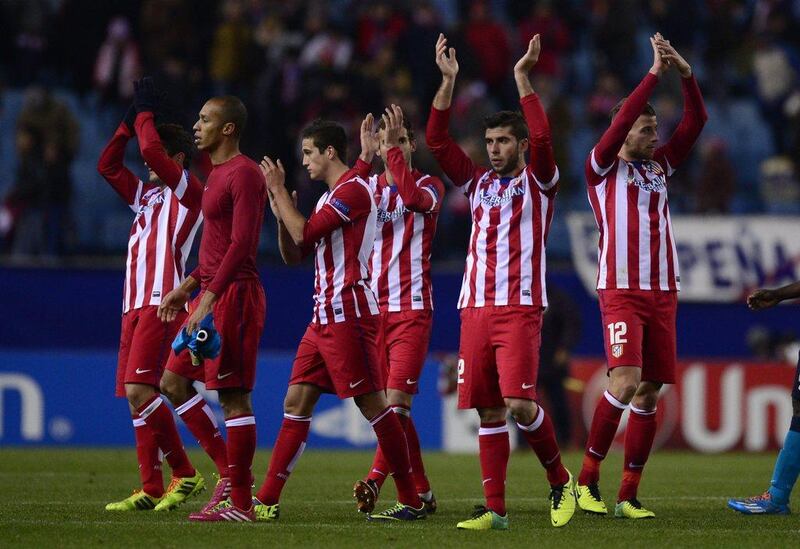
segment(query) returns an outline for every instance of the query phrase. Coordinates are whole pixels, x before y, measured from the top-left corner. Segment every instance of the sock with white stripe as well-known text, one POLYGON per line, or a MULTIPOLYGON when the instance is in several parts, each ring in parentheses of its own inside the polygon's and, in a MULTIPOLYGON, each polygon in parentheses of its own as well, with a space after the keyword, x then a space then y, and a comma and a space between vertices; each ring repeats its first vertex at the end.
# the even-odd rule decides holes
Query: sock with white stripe
POLYGON ((196 472, 186 453, 176 427, 173 415, 159 393, 157 394, 136 410, 139 416, 153 432, 155 440, 162 451, 165 458, 171 467, 173 476, 184 478, 194 476, 196 472))
POLYGON ((273 505, 279 502, 280 496, 283 488, 290 475, 305 449, 312 416, 296 416, 284 413, 284 418, 276 441, 273 449, 267 473, 257 495, 258 500, 267 505, 273 505))
POLYGON ((418 509, 423 505, 417 493, 410 465, 408 447, 405 434, 396 413, 388 407, 370 421, 378 439, 378 443, 388 463, 396 485, 399 502, 418 509))
POLYGON ((578 480, 578 484, 587 485, 599 482, 600 474, 600 465, 608 452, 618 429, 621 417, 628 405, 619 401, 606 390, 599 401, 595 410, 588 438, 582 468, 578 480))
POLYGON ((624 501, 636 498, 640 479, 652 447, 657 427, 656 416, 656 410, 651 411, 638 409, 631 405, 631 412, 629 416, 625 436, 624 463, 623 477, 618 496, 618 502, 624 501))
POLYGON ((140 477, 143 491, 150 496, 157 498, 161 497, 164 493, 164 489, 161 465, 160 452, 158 445, 155 441, 152 431, 143 420, 138 417, 138 415, 134 415, 132 418, 135 436, 137 456, 140 477))
POLYGON ((506 514, 505 497, 505 486, 507 467, 510 455, 510 447, 508 429, 506 422, 495 422, 481 423, 479 431, 479 454, 482 476, 482 484, 487 508, 502 516, 506 514))
POLYGON ((569 479, 569 475, 561 460, 560 450, 555 435, 555 430, 551 420, 544 412, 543 407, 539 406, 536 418, 528 425, 517 424, 527 442, 537 456, 546 471, 548 482, 553 486, 558 486, 567 483, 569 479))
POLYGON ((221 478, 229 477, 226 445, 218 426, 216 419, 207 403, 200 394, 195 394, 192 398, 176 408, 176 411, 190 431, 215 464, 221 478))
POLYGON ((256 444, 256 428, 255 417, 251 414, 246 414, 225 419, 225 424, 228 437, 227 449, 229 477, 231 484, 231 492, 230 497, 233 504, 240 509, 249 510, 252 504, 251 493, 252 474, 251 470, 256 444))

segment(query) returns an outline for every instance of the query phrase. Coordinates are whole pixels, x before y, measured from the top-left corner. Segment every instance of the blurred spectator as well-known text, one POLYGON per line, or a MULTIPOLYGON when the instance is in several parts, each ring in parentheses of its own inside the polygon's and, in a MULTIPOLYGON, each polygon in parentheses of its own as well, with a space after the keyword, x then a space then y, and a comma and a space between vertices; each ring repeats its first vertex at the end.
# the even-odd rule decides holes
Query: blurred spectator
POLYGON ((309 38, 301 52, 300 61, 302 66, 315 68, 344 70, 348 67, 353 51, 352 41, 336 26, 328 26, 326 15, 319 9, 310 11, 307 17, 305 30, 309 38))
POLYGON ((721 214, 728 213, 736 190, 736 172, 731 161, 725 141, 719 138, 715 138, 703 143, 701 147, 700 172, 694 185, 695 201, 695 209, 698 213, 721 214))
POLYGON ((784 106, 787 100, 798 87, 798 64, 800 60, 792 49, 785 45, 778 42, 772 35, 762 34, 757 39, 753 62, 753 67, 758 97, 764 117, 772 132, 775 151, 779 153, 788 152, 789 146, 786 119, 784 113, 784 106))
POLYGON ((570 364, 572 351, 579 340, 582 320, 578 307, 565 291, 548 283, 547 292, 548 307, 543 316, 541 336, 540 359, 537 392, 545 394, 550 404, 548 410, 552 416, 559 444, 563 446, 569 443, 572 429, 572 417, 564 382, 570 377, 570 364))
POLYGON ((468 20, 464 29, 464 36, 469 48, 469 53, 478 61, 479 76, 488 87, 489 93, 498 98, 503 97, 504 93, 503 87, 510 75, 509 70, 511 66, 511 47, 507 27, 494 20, 491 16, 488 3, 482 0, 474 0, 469 9, 468 20))
POLYGON ((563 60, 571 45, 570 31, 562 20, 554 10, 551 0, 543 0, 532 4, 529 15, 520 21, 517 29, 518 41, 517 51, 522 52, 526 51, 530 40, 536 33, 541 35, 542 50, 533 72, 547 75, 556 78, 562 78, 564 73, 563 60))
POLYGON ((244 18, 244 8, 242 0, 224 0, 221 6, 222 21, 215 30, 210 53, 209 74, 213 82, 215 95, 236 94, 242 95, 242 87, 248 75, 248 61, 253 43, 251 29, 248 22, 244 18))
POLYGON ((10 194, 10 202, 18 211, 12 252, 18 256, 37 256, 54 257, 63 254, 69 230, 69 210, 72 192, 72 183, 70 168, 79 143, 79 124, 66 105, 54 98, 49 91, 41 87, 32 87, 26 93, 24 104, 17 123, 16 142, 18 157, 18 166, 16 182, 10 194))
POLYGON ((639 17, 638 3, 633 0, 596 0, 591 3, 591 30, 593 37, 593 45, 598 67, 614 74, 624 82, 626 88, 637 82, 641 77, 638 72, 635 61, 637 24, 639 17))
POLYGON ((776 156, 763 161, 760 167, 759 193, 766 212, 771 213, 788 213, 795 214, 800 213, 800 184, 798 180, 795 166, 789 157, 782 156, 776 156))
POLYGON ((388 1, 380 0, 375 0, 367 3, 362 13, 358 19, 356 35, 357 54, 362 58, 369 60, 376 56, 385 45, 394 46, 404 32, 407 26, 407 22, 403 14, 391 7, 388 1))
POLYGON ((141 77, 142 71, 138 45, 133 38, 128 20, 123 17, 115 17, 108 25, 106 39, 101 46, 96 57, 94 76, 95 89, 98 93, 102 103, 123 106, 127 106, 133 96, 133 81, 141 77))
POLYGON ((603 131, 608 126, 610 114, 612 109, 620 100, 624 95, 622 84, 617 76, 613 73, 609 71, 603 71, 597 76, 595 89, 591 93, 588 98, 586 108, 590 123, 596 130, 603 131))

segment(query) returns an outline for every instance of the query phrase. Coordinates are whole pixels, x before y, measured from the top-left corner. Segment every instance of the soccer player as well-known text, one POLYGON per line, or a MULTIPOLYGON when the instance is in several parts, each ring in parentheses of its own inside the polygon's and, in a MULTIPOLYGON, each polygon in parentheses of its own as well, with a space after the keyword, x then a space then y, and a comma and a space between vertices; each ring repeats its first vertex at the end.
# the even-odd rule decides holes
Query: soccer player
MULTIPOLYGON (((792 489, 800 473, 800 360, 799 360, 793 381, 792 396, 793 417, 781 451, 777 458, 769 488, 762 495, 743 499, 731 499, 727 502, 729 507, 741 513, 750 515, 759 514, 790 514, 789 501, 792 489)), ((748 306, 753 310, 760 310, 772 307, 783 301, 800 298, 800 281, 777 289, 760 289, 752 293, 747 299, 748 306)))
POLYGON ((204 478, 191 464, 184 450, 171 413, 158 392, 159 382, 170 348, 170 344, 188 313, 180 309, 169 323, 162 322, 156 313, 163 297, 183 279, 186 258, 202 219, 198 197, 202 192, 202 185, 187 172, 195 149, 190 134, 178 125, 165 124, 155 127, 153 116, 156 96, 137 93, 135 101, 99 158, 98 170, 136 215, 129 235, 124 290, 122 323, 115 395, 127 398, 132 416, 142 488, 126 499, 107 504, 107 511, 170 510, 205 488, 204 478), (141 181, 123 165, 125 145, 137 133, 140 150, 149 168, 149 182, 141 181), (173 478, 165 494, 162 480, 160 450, 172 468, 173 478), (164 177, 167 172, 174 175, 171 179, 164 177))
POLYGON ((266 193, 258 165, 239 152, 239 141, 247 119, 247 110, 238 98, 231 96, 213 97, 205 103, 194 126, 195 141, 199 149, 208 153, 213 165, 202 198, 202 208, 205 224, 200 246, 199 267, 162 301, 160 313, 168 320, 185 306, 192 292, 199 287, 200 292, 191 305, 192 312, 184 325, 187 333, 192 333, 203 318, 213 311, 214 324, 221 338, 221 351, 217 358, 204 360, 203 366, 206 388, 217 390, 224 414, 227 434, 227 464, 230 486, 230 498, 190 516, 191 521, 246 521, 254 518, 251 496, 251 466, 256 444, 256 429, 250 395, 255 381, 257 349, 264 324, 266 301, 256 266, 256 256, 266 198, 266 193))
POLYGON ((265 157, 261 165, 270 195, 271 204, 279 220, 279 243, 282 256, 287 264, 294 264, 313 252, 315 265, 315 289, 313 318, 298 347, 284 403, 284 416, 265 479, 257 495, 258 520, 276 520, 279 516, 279 498, 284 485, 304 450, 314 408, 322 392, 334 393, 341 399, 352 398, 372 426, 397 486, 399 503, 385 511, 367 517, 373 520, 416 520, 426 518, 425 508, 418 495, 411 471, 405 434, 397 413, 393 412, 386 399, 384 375, 376 344, 380 321, 378 304, 369 286, 369 260, 376 232, 377 209, 370 186, 358 174, 364 169, 362 161, 352 170, 346 166, 347 141, 344 129, 334 122, 317 120, 302 131, 302 162, 312 179, 325 182, 328 188, 307 220, 297 209, 284 186, 285 174, 282 165, 265 157))
MULTIPOLYGON (((369 179, 377 205, 377 231, 370 263, 372 289, 378 301, 381 319, 378 340, 378 349, 388 375, 386 397, 405 430, 416 488, 429 514, 435 512, 436 502, 424 469, 417 433, 410 414, 413 395, 417 393, 419 378, 426 359, 432 322, 433 299, 430 272, 431 247, 445 186, 438 178, 422 173, 412 167, 411 158, 417 146, 411 126, 399 106, 392 105, 381 118, 377 140, 377 151, 385 166, 384 172, 369 179)), ((381 487, 391 470, 379 446, 367 477, 355 483, 354 492, 358 510, 365 513, 373 512, 381 487)))
POLYGON ((509 435, 505 417, 509 411, 546 471, 551 490, 551 525, 558 527, 566 525, 574 514, 575 500, 572 476, 562 464, 551 420, 535 402, 542 313, 546 306, 545 273, 545 246, 557 190, 558 171, 553 159, 548 119, 527 75, 536 63, 541 48, 539 35, 532 37, 527 51, 513 68, 523 114, 505 110, 485 118, 485 142, 491 168, 477 167, 448 134, 451 99, 458 67, 454 48, 448 48, 446 38, 441 33, 436 45, 436 62, 442 74, 442 82, 435 96, 427 126, 427 144, 445 172, 455 185, 462 188, 470 202, 473 223, 459 304, 462 313, 457 386, 459 409, 475 408, 480 416, 479 451, 486 505, 477 507, 472 517, 457 524, 457 528, 479 530, 508 528, 505 500, 506 471, 509 458, 509 435), (526 164, 525 155, 530 148, 530 164, 526 164))
POLYGON ((655 517, 654 513, 642 507, 637 498, 638 485, 652 446, 656 430, 656 406, 661 385, 675 382, 677 293, 680 282, 677 257, 667 198, 667 180, 686 158, 700 133, 707 117, 700 91, 690 66, 659 33, 652 37, 653 63, 648 73, 637 87, 612 110, 610 126, 587 158, 585 168, 589 199, 600 231, 598 289, 609 375, 608 387, 596 408, 589 434, 577 489, 579 507, 588 513, 607 514, 598 486, 601 462, 607 454, 625 409, 631 409, 625 437, 624 471, 615 509, 615 517, 636 519, 655 517), (680 73, 684 99, 683 117, 669 141, 658 148, 657 115, 648 100, 660 77, 671 66, 680 73))

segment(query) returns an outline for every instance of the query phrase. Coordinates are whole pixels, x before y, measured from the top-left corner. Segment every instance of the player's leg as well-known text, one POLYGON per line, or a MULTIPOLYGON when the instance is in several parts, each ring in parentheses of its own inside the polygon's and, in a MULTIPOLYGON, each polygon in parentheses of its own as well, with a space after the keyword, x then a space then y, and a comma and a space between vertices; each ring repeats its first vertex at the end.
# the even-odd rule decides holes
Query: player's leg
POLYGON ((625 438, 624 463, 623 477, 614 516, 634 519, 655 517, 655 513, 643 508, 637 497, 639 483, 651 451, 657 428, 656 415, 656 407, 660 390, 663 385, 674 383, 677 364, 676 330, 677 292, 650 291, 646 295, 647 302, 641 307, 643 320, 645 324, 642 342, 643 363, 642 372, 642 380, 630 405, 631 411, 628 421, 625 438))
POLYGON ((289 386, 284 401, 284 417, 272 453, 268 469, 263 482, 256 495, 258 502, 257 516, 259 520, 272 520, 278 518, 278 505, 281 493, 284 487, 305 449, 314 408, 322 392, 316 385, 305 383, 297 383, 289 386))
POLYGON ((727 502, 729 507, 743 514, 790 514, 789 501, 792 490, 800 474, 800 359, 798 363, 793 382, 792 399, 793 415, 790 426, 775 464, 769 489, 759 496, 737 499, 731 499, 727 502))
POLYGON ((497 372, 499 377, 499 384, 506 406, 515 420, 525 439, 545 469, 548 481, 551 487, 551 525, 558 527, 566 525, 573 516, 575 508, 575 497, 572 476, 563 465, 552 422, 549 417, 535 401, 536 395, 535 383, 537 379, 542 315, 541 309, 511 306, 497 308, 493 311, 492 324, 492 340, 496 349, 497 372))
POLYGON ((247 522, 256 520, 251 490, 252 478, 251 468, 256 446, 256 420, 252 410, 251 393, 255 383, 256 364, 258 345, 264 325, 266 303, 263 287, 258 279, 233 281, 213 306, 214 321, 221 339, 221 349, 218 357, 204 360, 204 372, 207 388, 217 390, 224 416, 227 436, 226 450, 231 489, 229 500, 223 501, 212 510, 190 515, 190 520, 247 522))
MULTIPOLYGON (((139 418, 129 400, 128 403, 131 412, 135 438, 138 466, 141 483, 141 490, 137 490, 130 496, 120 501, 108 503, 104 509, 112 511, 149 510, 156 506, 163 493, 164 489, 161 468, 161 461, 160 450, 155 440, 152 430, 139 418)), ((129 395, 125 382, 132 339, 138 318, 139 310, 134 310, 126 313, 122 316, 120 342, 116 378, 115 397, 125 398, 129 395)))
POLYGON ((319 351, 318 344, 320 327, 311 323, 307 329, 300 343, 294 360, 286 396, 284 402, 284 416, 264 480, 256 495, 256 519, 261 522, 279 519, 279 499, 284 486, 305 448, 314 408, 322 392, 333 392, 334 388, 319 351))
POLYGON ((607 359, 609 379, 607 389, 599 400, 594 413, 586 444, 584 457, 576 488, 579 507, 585 512, 604 515, 608 512, 599 490, 600 467, 608 452, 614 439, 623 413, 634 396, 641 380, 643 324, 637 311, 642 305, 636 301, 641 297, 633 292, 624 291, 600 290, 599 298, 604 328, 604 340, 607 359))
POLYGON ((193 381, 204 381, 203 367, 192 366, 189 353, 185 351, 177 355, 171 354, 160 382, 161 393, 169 399, 175 410, 186 426, 215 464, 219 478, 216 488, 225 493, 221 500, 227 498, 230 490, 226 446, 218 425, 217 420, 206 401, 193 387, 193 381))
POLYGON ((480 418, 480 425, 478 433, 479 454, 485 505, 477 506, 469 519, 457 523, 457 528, 473 530, 508 529, 508 521, 505 502, 505 481, 510 452, 509 436, 506 421, 507 412, 500 390, 495 359, 490 337, 488 315, 485 309, 462 309, 457 386, 459 409, 475 408, 480 418))

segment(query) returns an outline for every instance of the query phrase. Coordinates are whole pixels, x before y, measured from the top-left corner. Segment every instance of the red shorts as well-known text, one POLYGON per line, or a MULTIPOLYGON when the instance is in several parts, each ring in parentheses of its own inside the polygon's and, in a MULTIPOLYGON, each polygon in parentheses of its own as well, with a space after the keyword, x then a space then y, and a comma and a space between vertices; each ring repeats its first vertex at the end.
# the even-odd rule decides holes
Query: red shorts
MULTIPOLYGON (((214 324, 221 338, 221 352, 215 359, 205 359, 201 366, 193 367, 188 357, 188 350, 170 360, 167 369, 190 379, 205 380, 206 389, 241 388, 249 391, 253 389, 255 381, 257 351, 264 324, 266 312, 266 301, 263 288, 259 280, 255 279, 233 281, 213 305, 214 324)), ((200 292, 189 307, 193 311, 204 292, 200 292)))
POLYGON ((387 380, 386 387, 402 391, 409 394, 416 394, 418 390, 418 381, 427 356, 432 322, 432 310, 413 310, 412 311, 390 312, 381 313, 381 321, 377 344, 378 351, 383 361, 384 370, 387 380))
POLYGON ((187 317, 187 313, 181 311, 173 322, 167 323, 162 322, 157 315, 158 306, 149 305, 138 309, 130 310, 122 316, 121 332, 116 379, 115 396, 126 397, 124 384, 131 383, 150 385, 158 389, 161 376, 171 350, 171 344, 180 327, 187 317))
POLYGON ((677 291, 623 290, 610 289, 598 291, 602 319, 606 355, 609 369, 622 366, 634 366, 642 369, 642 380, 670 384, 675 383, 675 375, 677 359, 676 344, 677 291))
POLYGON ((466 308, 461 310, 461 327, 458 372, 458 405, 459 409, 474 408, 491 408, 504 406, 504 397, 534 400, 536 396, 535 386, 538 372, 542 316, 542 309, 538 307, 509 305, 496 307, 466 308))
POLYGON ((385 382, 376 344, 380 322, 378 315, 345 320, 338 323, 322 324, 310 323, 298 347, 290 378, 289 385, 304 383, 315 385, 324 392, 336 394, 340 399, 344 399, 384 390, 385 382))

